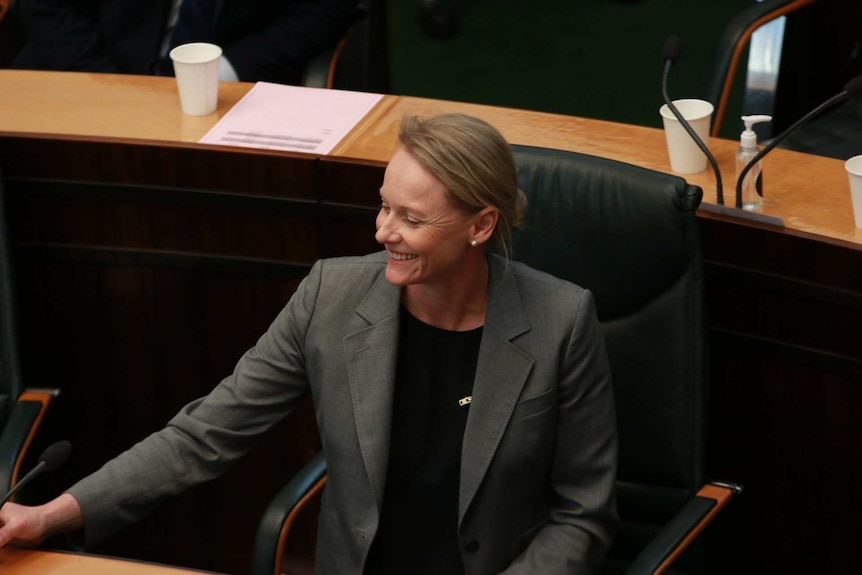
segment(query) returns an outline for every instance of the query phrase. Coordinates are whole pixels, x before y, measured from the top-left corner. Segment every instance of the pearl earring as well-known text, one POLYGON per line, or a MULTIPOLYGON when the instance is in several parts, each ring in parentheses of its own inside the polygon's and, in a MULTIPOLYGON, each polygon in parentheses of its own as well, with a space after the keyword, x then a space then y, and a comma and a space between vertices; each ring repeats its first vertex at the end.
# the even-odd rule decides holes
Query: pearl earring
POLYGON ((470 245, 473 247, 477 247, 478 245, 478 244, 477 240, 473 239, 475 240, 471 240, 470 245))

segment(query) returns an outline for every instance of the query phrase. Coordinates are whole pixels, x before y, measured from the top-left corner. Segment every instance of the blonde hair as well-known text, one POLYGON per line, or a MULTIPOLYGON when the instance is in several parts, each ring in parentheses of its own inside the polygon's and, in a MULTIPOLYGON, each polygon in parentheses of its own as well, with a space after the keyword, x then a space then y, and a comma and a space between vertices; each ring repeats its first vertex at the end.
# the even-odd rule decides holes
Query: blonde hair
POLYGON ((497 130, 485 121, 462 114, 447 114, 424 119, 414 116, 404 117, 400 123, 399 142, 423 167, 443 184, 455 202, 477 212, 488 206, 495 208, 499 215, 492 238, 497 241, 504 255, 509 258, 511 234, 520 227, 527 198, 518 187, 517 171, 511 147, 497 130))

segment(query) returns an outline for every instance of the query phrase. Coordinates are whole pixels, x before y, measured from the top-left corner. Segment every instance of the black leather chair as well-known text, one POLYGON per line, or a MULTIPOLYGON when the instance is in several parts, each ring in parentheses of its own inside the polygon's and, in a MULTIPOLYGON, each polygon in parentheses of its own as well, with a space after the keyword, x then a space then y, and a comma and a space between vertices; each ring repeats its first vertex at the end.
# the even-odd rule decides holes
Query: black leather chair
POLYGON ((22 462, 53 397, 57 396, 57 390, 39 389, 24 389, 18 363, 14 316, 13 282, 11 276, 11 265, 6 233, 2 173, 0 173, 0 494, 4 494, 15 484, 22 474, 22 462))
MULTIPOLYGON (((774 122, 756 126, 761 144, 783 132, 802 116, 839 92, 850 79, 862 71, 862 56, 858 48, 862 40, 858 23, 862 17, 862 5, 854 0, 831 1, 815 0, 752 0, 751 6, 740 12, 724 29, 719 40, 707 98, 716 106, 710 135, 734 138, 744 129, 737 114, 728 114, 740 100, 739 114, 771 114, 774 122), (782 17, 787 17, 784 26, 773 30, 769 47, 750 51, 753 33, 782 17), (742 58, 749 53, 749 66, 756 64, 761 71, 753 78, 742 58), (739 77, 742 71, 748 75, 743 83, 739 77)), ((778 145, 783 148, 844 159, 862 152, 862 99, 856 99, 827 110, 803 124, 778 145)))
MULTIPOLYGON (((513 241, 514 258, 586 287, 594 293, 609 355, 618 407, 619 445, 618 503, 622 526, 606 561, 605 573, 661 573, 673 561, 675 570, 694 572, 701 570, 704 552, 680 554, 739 487, 705 483, 704 464, 708 370, 702 257, 695 214, 702 197, 701 189, 687 184, 682 178, 600 158, 556 150, 514 146, 521 187, 529 197, 525 221, 513 241)), ((320 453, 275 498, 261 522, 256 539, 254 575, 280 574, 286 537, 325 482, 325 460, 320 453)))
MULTIPOLYGON (((725 119, 739 69, 753 34, 759 29, 778 18, 798 11, 818 1, 819 0, 767 0, 760 2, 752 1, 752 5, 742 11, 727 24, 719 38, 714 66, 712 71, 707 99, 715 106, 711 129, 711 136, 718 137, 725 119)), ((745 111, 742 113, 760 113, 771 114, 766 110, 757 111, 745 111)), ((737 118, 729 118, 736 121, 734 125, 740 124, 737 118)), ((746 70, 744 64, 741 70, 746 70)))
MULTIPOLYGON (((616 394, 620 448, 618 479, 618 505, 622 526, 606 561, 606 572, 651 573, 678 548, 685 535, 700 527, 704 512, 714 509, 716 489, 720 500, 732 493, 730 488, 705 486, 704 453, 708 391, 708 353, 704 305, 703 264, 695 214, 703 192, 680 178, 600 158, 560 151, 515 147, 521 187, 529 197, 524 226, 514 238, 514 258, 590 289, 595 294, 599 317, 604 329, 616 394)), ((698 572, 700 566, 693 556, 676 563, 675 568, 698 572)))
POLYGON ((307 87, 333 88, 369 92, 390 93, 390 78, 386 2, 382 0, 361 0, 358 5, 358 18, 343 40, 335 46, 319 54, 309 61, 304 74, 303 85, 307 87))

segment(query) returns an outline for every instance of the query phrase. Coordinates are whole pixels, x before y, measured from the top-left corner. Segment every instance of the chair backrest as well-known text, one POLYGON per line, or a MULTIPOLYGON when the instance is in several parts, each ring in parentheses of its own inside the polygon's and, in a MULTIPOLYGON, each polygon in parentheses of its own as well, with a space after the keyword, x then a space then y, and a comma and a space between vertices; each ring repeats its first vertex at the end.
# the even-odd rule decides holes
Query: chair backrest
MULTIPOLYGON (((757 138, 762 141, 781 133, 806 113, 839 92, 847 81, 862 71, 862 59, 858 47, 861 38, 858 23, 862 15, 862 4, 854 1, 798 0, 751 0, 751 4, 740 12, 725 27, 719 39, 707 97, 715 106, 710 135, 736 138, 743 129, 740 114, 768 114, 773 116, 773 122, 756 125, 757 138)), ((860 130, 859 113, 846 114, 830 124, 820 125, 817 117, 795 132, 792 140, 786 140, 781 146, 819 154, 819 139, 853 139, 860 130)))
POLYGON ((695 213, 703 192, 678 177, 596 157, 555 150, 514 146, 520 184, 528 199, 524 225, 513 240, 514 259, 590 289, 595 297, 610 360, 618 412, 619 444, 618 503, 622 526, 608 558, 608 573, 621 570, 702 485, 707 374, 705 336, 703 266, 695 213))
MULTIPOLYGON (((719 136, 725 119, 738 69, 744 56, 748 54, 748 62, 742 66, 747 74, 742 114, 774 114, 775 93, 784 37, 784 17, 818 0, 767 0, 759 3, 752 0, 752 5, 739 13, 724 29, 718 41, 716 61, 713 70, 707 99, 715 105, 711 132, 711 136, 719 136), (753 77, 752 70, 756 70, 757 78, 753 77)), ((739 117, 729 118, 731 125, 739 127, 739 117)), ((763 135, 769 134, 761 131, 771 126, 760 126, 757 131, 763 135)))
POLYGON ((358 17, 344 38, 336 45, 314 56, 307 64, 302 84, 307 87, 343 89, 356 91, 390 93, 388 38, 386 2, 382 0, 359 0, 357 9, 358 17))

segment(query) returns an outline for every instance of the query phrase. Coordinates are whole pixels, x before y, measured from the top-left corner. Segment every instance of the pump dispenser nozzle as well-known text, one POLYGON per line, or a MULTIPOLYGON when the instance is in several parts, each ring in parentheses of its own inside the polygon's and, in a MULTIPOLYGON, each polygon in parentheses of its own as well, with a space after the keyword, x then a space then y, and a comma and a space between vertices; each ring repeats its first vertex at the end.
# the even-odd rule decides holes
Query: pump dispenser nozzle
POLYGON ((746 129, 742 132, 740 139, 740 145, 745 148, 755 148, 757 144, 757 136, 753 129, 754 124, 762 122, 771 121, 772 117, 768 115, 748 115, 741 117, 746 129))

